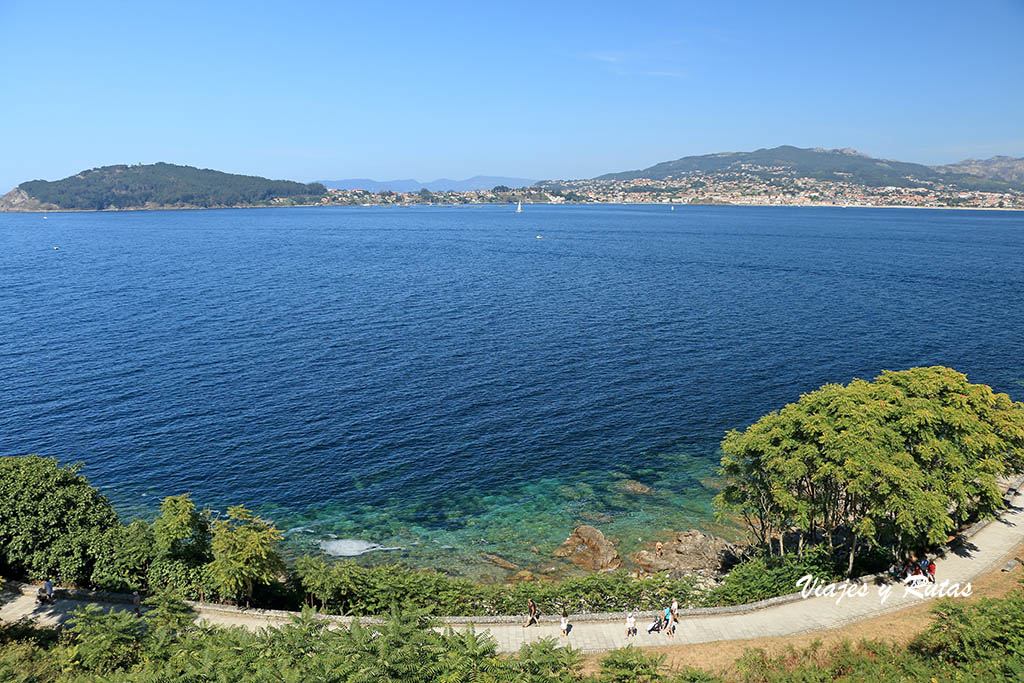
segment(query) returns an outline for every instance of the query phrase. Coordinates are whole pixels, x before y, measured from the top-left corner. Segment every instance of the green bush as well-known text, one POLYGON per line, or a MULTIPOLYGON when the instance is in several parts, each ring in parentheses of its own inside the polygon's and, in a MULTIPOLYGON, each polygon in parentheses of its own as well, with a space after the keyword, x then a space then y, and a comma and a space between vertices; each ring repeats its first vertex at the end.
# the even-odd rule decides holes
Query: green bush
POLYGON ((309 603, 333 613, 357 615, 385 614, 392 606, 401 604, 426 609, 439 616, 472 615, 525 615, 527 598, 533 598, 542 614, 556 614, 565 609, 573 613, 589 613, 613 611, 638 611, 663 607, 676 598, 683 605, 700 600, 695 578, 672 579, 665 575, 636 579, 623 572, 617 572, 571 577, 557 582, 535 581, 499 586, 484 586, 465 579, 452 578, 432 571, 413 570, 397 565, 361 566, 351 561, 337 562, 306 556, 296 562, 295 573, 309 603))
POLYGON ((106 614, 96 605, 89 604, 74 611, 68 630, 73 642, 72 656, 81 669, 100 674, 108 674, 114 671, 128 669, 139 660, 142 637, 145 631, 145 624, 130 612, 111 609, 106 614))
POLYGON ((600 664, 601 680, 611 683, 658 683, 666 679, 660 672, 665 659, 665 655, 648 654, 630 645, 625 648, 610 653, 602 659, 600 664))
POLYGON ((915 652, 944 662, 957 663, 969 663, 990 659, 995 651, 1024 661, 1024 595, 1019 590, 1002 599, 984 599, 967 604, 951 599, 942 600, 932 609, 937 618, 910 645, 915 652))
POLYGON ((801 577, 810 574, 828 583, 839 579, 842 575, 842 570, 825 548, 816 547, 806 551, 802 557, 794 555, 783 556, 757 557, 745 561, 732 568, 721 584, 714 587, 705 598, 707 605, 739 605, 797 592, 797 582, 801 577))

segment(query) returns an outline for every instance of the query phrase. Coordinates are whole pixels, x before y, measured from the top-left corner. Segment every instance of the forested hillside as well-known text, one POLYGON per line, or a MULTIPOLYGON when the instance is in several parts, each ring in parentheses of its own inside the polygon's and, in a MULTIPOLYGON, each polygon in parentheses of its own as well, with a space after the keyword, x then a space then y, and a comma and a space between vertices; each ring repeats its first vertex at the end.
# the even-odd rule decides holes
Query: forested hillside
POLYGON ((15 192, 20 191, 39 204, 34 208, 92 210, 113 209, 187 207, 210 208, 283 203, 287 204, 317 201, 326 189, 319 183, 306 184, 282 180, 271 180, 260 177, 231 174, 212 170, 164 163, 148 165, 118 165, 91 169, 58 181, 33 180, 20 184, 15 192))

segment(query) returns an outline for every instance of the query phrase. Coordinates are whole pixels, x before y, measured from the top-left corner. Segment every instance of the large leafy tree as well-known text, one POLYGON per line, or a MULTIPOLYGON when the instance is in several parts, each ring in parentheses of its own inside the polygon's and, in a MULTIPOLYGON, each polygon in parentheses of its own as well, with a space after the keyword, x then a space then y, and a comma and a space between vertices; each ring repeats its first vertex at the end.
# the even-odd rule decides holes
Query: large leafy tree
POLYGON ((6 565, 6 573, 33 579, 51 578, 68 583, 84 584, 88 582, 105 532, 120 529, 121 525, 110 503, 79 472, 81 464, 61 466, 56 459, 30 455, 18 457, 0 457, 0 565, 6 565))
POLYGON ((207 515, 199 513, 189 495, 186 494, 164 498, 160 505, 161 515, 153 522, 153 532, 157 554, 170 559, 185 561, 194 564, 208 561, 210 552, 210 527, 207 515))
POLYGON ((857 379, 847 385, 829 384, 764 417, 743 431, 730 431, 723 441, 722 471, 728 483, 715 502, 722 514, 737 514, 745 521, 755 541, 780 554, 786 552, 786 538, 796 537, 798 553, 807 543, 843 544, 849 553, 848 572, 859 549, 886 545, 895 553, 944 541, 952 530, 970 518, 992 514, 1003 504, 996 478, 1024 470, 1024 406, 984 385, 968 383, 965 375, 941 366, 883 373, 872 382, 857 379))
POLYGON ((212 543, 213 561, 211 565, 213 579, 224 595, 243 597, 248 604, 256 586, 270 584, 284 569, 284 564, 277 551, 277 547, 284 534, 272 524, 256 516, 242 505, 229 508, 225 519, 219 519, 214 522, 212 543))

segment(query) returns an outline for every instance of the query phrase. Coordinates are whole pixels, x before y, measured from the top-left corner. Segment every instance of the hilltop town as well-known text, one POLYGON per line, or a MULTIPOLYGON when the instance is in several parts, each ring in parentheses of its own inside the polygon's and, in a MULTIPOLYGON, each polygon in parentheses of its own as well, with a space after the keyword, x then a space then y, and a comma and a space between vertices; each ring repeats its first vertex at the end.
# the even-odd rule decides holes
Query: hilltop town
POLYGON ((571 203, 686 204, 763 206, 831 206, 1008 209, 1024 209, 1024 192, 1010 190, 999 192, 938 187, 871 186, 850 182, 837 182, 805 177, 786 177, 769 181, 747 172, 694 174, 687 177, 669 180, 634 179, 626 180, 582 180, 546 182, 523 188, 497 187, 493 189, 464 192, 372 192, 361 190, 328 190, 321 199, 322 205, 383 205, 516 203, 571 203))
POLYGON ((320 201, 325 204, 452 204, 512 202, 701 204, 724 205, 904 207, 1011 209, 1024 209, 1024 185, 1020 181, 1024 160, 998 156, 986 161, 969 160, 951 166, 931 167, 920 164, 873 158, 851 149, 824 150, 785 146, 748 152, 724 153, 685 157, 639 170, 608 174, 591 179, 545 181, 515 189, 503 186, 468 192, 371 192, 356 190, 329 190, 320 201))

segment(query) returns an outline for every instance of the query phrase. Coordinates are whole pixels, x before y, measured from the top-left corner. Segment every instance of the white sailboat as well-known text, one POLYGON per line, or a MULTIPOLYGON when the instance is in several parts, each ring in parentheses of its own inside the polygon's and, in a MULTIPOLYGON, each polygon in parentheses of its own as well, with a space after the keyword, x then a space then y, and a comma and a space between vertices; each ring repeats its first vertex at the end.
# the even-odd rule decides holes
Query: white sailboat
POLYGON ((516 213, 522 213, 522 203, 520 200, 517 205, 516 213))

